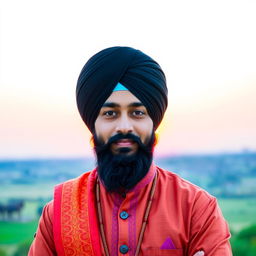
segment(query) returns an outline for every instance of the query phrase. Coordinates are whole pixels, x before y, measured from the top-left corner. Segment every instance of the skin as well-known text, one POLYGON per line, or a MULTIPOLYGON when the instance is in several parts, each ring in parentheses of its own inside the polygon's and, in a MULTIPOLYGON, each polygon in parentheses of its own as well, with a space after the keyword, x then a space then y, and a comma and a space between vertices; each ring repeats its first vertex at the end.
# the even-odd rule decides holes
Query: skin
MULTIPOLYGON (((114 91, 109 97, 103 105, 97 118, 95 122, 95 130, 97 137, 102 139, 106 144, 109 138, 119 133, 125 134, 130 133, 139 136, 143 144, 148 141, 153 131, 153 122, 149 115, 145 106, 141 103, 139 99, 134 96, 131 92, 127 91, 114 91)), ((125 147, 130 149, 128 154, 132 154, 136 152, 138 148, 138 144, 130 140, 127 139, 123 140, 119 140, 118 142, 111 145, 111 149, 114 154, 118 153, 120 148, 125 147)))

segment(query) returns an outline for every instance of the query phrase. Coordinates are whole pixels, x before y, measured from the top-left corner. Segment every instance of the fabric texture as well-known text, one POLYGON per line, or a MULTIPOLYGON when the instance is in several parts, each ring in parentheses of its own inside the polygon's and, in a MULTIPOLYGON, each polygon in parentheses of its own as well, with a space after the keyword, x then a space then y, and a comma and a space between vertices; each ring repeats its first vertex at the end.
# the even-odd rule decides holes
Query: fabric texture
POLYGON ((68 181, 55 187, 54 204, 54 209, 53 230, 56 249, 59 256, 85 255, 87 256, 100 254, 100 237, 99 237, 97 221, 95 221, 97 214, 93 204, 91 204, 91 199, 96 200, 91 197, 95 194, 90 192, 90 183, 88 183, 88 172, 79 178, 68 181), (92 213, 89 218, 89 208, 92 213))
POLYGON ((116 46, 102 50, 90 58, 82 69, 77 82, 76 95, 78 110, 83 120, 92 133, 94 129, 94 124, 101 107, 110 95, 119 81, 124 86, 142 102, 147 109, 149 114, 153 121, 155 130, 158 127, 164 115, 168 103, 166 81, 165 76, 159 64, 147 55, 140 51, 129 47, 116 46))
MULTIPOLYGON (((102 204, 103 214, 103 221, 109 250, 112 256, 122 256, 118 249, 122 245, 127 245, 129 248, 127 255, 132 256, 136 247, 144 213, 153 178, 156 172, 158 177, 155 193, 144 237, 142 242, 140 256, 172 255, 185 256, 192 256, 198 251, 203 250, 207 256, 231 256, 232 254, 229 242, 230 234, 226 223, 218 206, 216 199, 200 188, 179 177, 171 172, 163 170, 153 165, 147 175, 131 190, 123 197, 115 193, 107 193, 103 185, 100 183, 100 196, 102 204), (130 216, 125 219, 120 218, 120 213, 124 211, 130 216)), ((39 223, 36 237, 30 249, 29 256, 56 255, 56 245, 53 238, 56 234, 54 234, 52 220, 54 219, 53 202, 50 202, 45 208, 39 223)), ((92 190, 88 190, 88 197, 95 192, 95 188, 97 176, 96 169, 88 174, 88 183, 92 190)), ((101 243, 100 251, 92 254, 96 256, 105 254, 101 243)), ((90 226, 91 239, 98 236, 91 234, 96 230, 90 226)), ((89 217, 84 221, 91 223, 89 210, 89 217)), ((94 205, 88 206, 95 209, 96 203, 94 199, 94 205)), ((83 180, 83 175, 79 179, 77 184, 83 180)), ((91 241, 92 246, 96 241, 91 241)), ((87 254, 75 254, 78 255, 89 255, 87 254)))

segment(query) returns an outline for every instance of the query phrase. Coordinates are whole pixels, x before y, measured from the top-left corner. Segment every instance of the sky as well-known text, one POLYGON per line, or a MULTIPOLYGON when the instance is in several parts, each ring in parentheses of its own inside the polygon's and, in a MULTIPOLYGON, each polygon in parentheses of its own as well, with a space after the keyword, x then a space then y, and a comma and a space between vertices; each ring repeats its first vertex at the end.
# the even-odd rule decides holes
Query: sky
POLYGON ((256 150, 256 24, 256 1, 228 1, 156 1, 144 0, 116 1, 112 0, 104 1, 68 1, 2 0, 0 9, 0 158, 36 158, 93 156, 90 141, 90 134, 80 117, 76 106, 75 93, 76 81, 83 66, 89 57, 104 48, 117 45, 130 46, 139 49, 152 57, 160 64, 166 75, 169 92, 169 105, 163 121, 158 131, 159 141, 155 151, 157 156, 170 155, 239 152, 243 150, 256 150))

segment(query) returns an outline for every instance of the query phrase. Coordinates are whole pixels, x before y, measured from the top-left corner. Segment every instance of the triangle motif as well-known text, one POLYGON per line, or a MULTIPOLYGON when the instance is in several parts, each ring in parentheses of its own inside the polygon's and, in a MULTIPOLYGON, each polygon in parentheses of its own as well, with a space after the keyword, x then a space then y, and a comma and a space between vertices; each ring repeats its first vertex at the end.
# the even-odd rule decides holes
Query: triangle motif
POLYGON ((176 249, 176 248, 172 240, 170 240, 172 239, 168 237, 162 245, 160 249, 176 249))

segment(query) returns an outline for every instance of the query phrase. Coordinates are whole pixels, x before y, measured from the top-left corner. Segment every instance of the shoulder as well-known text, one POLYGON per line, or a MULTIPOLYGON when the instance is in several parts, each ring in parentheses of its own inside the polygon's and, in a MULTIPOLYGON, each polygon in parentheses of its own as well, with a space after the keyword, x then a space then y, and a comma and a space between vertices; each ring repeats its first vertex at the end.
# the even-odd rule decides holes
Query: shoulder
POLYGON ((45 223, 49 225, 50 226, 52 226, 53 217, 54 205, 53 200, 50 201, 45 205, 42 213, 42 217, 41 217, 45 223))
POLYGON ((185 216, 185 219, 190 219, 192 225, 196 224, 200 219, 200 223, 206 222, 209 217, 214 218, 222 223, 223 221, 223 217, 216 198, 203 189, 196 185, 180 177, 176 174, 172 172, 164 170, 158 167, 158 175, 159 173, 158 183, 159 197, 165 197, 165 203, 169 202, 179 213, 180 215, 185 216))
POLYGON ((37 234, 39 230, 41 234, 45 237, 49 237, 49 235, 52 236, 53 219, 54 211, 54 207, 53 200, 51 200, 44 206, 39 222, 39 227, 37 232, 37 234))
POLYGON ((216 198, 200 187, 182 178, 176 174, 170 171, 165 170, 159 167, 157 167, 159 178, 159 185, 177 198, 188 203, 193 204, 196 202, 200 204, 208 204, 211 202, 216 201, 216 198))
POLYGON ((94 171, 95 173, 94 169, 93 171, 89 171, 85 172, 79 176, 75 178, 64 181, 62 184, 65 184, 82 180, 87 179, 92 175, 94 175, 94 171))
POLYGON ((79 184, 84 182, 88 180, 92 181, 96 180, 97 174, 97 172, 95 168, 94 170, 85 172, 79 176, 75 178, 70 179, 56 185, 55 185, 54 189, 55 191, 61 189, 64 185, 68 185, 74 183, 79 183, 79 184))
POLYGON ((63 206, 63 204, 70 204, 72 200, 73 200, 80 197, 78 196, 82 194, 87 190, 88 186, 91 187, 91 184, 95 184, 96 178, 96 174, 97 176, 96 170, 92 170, 94 171, 84 173, 78 177, 76 178, 71 179, 59 184, 54 187, 54 196, 53 200, 54 216, 58 216, 56 217, 59 218, 59 215, 63 206))
POLYGON ((56 255, 56 253, 53 235, 53 201, 49 201, 45 206, 41 215, 36 233, 34 236, 34 240, 31 246, 28 254, 29 256, 36 255, 56 255))

